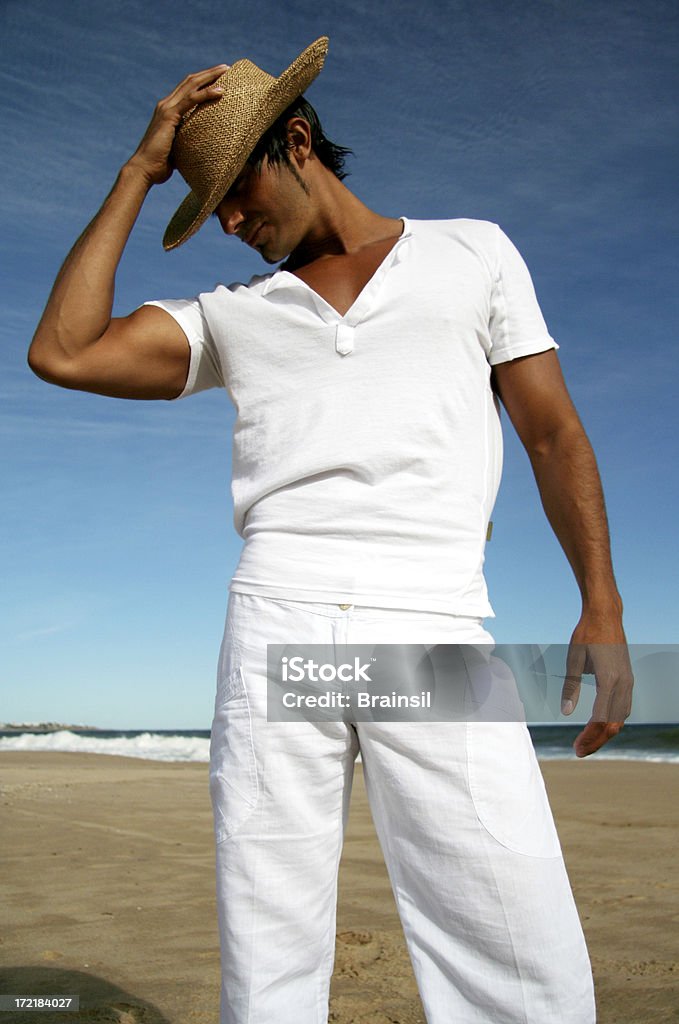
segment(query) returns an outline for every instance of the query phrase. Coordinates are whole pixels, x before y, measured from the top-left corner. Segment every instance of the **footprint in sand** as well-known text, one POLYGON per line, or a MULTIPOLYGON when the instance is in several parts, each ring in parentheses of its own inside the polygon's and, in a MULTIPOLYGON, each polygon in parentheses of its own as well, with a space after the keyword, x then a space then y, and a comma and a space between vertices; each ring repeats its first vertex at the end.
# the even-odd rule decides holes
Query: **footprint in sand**
POLYGON ((365 945, 371 942, 373 939, 373 934, 365 931, 355 931, 351 930, 337 934, 337 940, 347 945, 365 945))
MULTIPOLYGON (((116 1014, 115 1020, 116 1024, 142 1024, 146 1016, 144 1008, 135 1006, 130 1004, 114 1004, 102 1012, 109 1013, 112 1011, 116 1014)), ((102 1016, 102 1022, 110 1020, 110 1016, 102 1016)))

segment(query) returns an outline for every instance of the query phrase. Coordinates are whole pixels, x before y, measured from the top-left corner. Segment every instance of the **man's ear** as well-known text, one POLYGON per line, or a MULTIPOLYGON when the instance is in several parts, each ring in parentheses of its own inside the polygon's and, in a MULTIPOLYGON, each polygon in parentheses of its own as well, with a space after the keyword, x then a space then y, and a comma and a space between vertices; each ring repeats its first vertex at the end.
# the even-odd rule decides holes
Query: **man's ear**
POLYGON ((302 117, 297 116, 290 119, 287 124, 287 149, 290 156, 295 155, 298 161, 302 164, 307 160, 312 151, 311 138, 311 128, 308 122, 302 117))

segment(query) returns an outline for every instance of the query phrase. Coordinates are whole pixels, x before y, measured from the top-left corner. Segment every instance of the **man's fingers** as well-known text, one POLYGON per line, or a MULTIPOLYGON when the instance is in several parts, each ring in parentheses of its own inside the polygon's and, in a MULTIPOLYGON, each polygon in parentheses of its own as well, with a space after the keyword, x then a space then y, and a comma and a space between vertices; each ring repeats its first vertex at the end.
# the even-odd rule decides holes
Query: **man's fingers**
POLYGON ((223 88, 215 83, 227 68, 225 64, 214 70, 208 75, 202 73, 195 76, 190 76, 171 94, 159 103, 158 108, 174 117, 181 117, 198 104, 211 99, 216 99, 224 92, 223 88))
POLYGON ((185 99, 187 95, 192 94, 204 88, 218 79, 230 66, 225 64, 221 64, 208 69, 188 75, 164 100, 168 103, 185 99))
POLYGON ((565 715, 571 714, 577 704, 580 692, 582 674, 585 668, 586 656, 586 645, 571 643, 568 650, 566 665, 566 674, 561 697, 561 712, 565 715))
POLYGON ((584 757, 594 753, 613 737, 618 734, 624 726, 624 722, 596 722, 590 721, 576 738, 573 745, 577 757, 584 757))
POLYGON ((561 713, 565 715, 571 714, 574 710, 578 702, 581 686, 581 682, 573 678, 567 677, 562 689, 561 702, 561 713))
POLYGON ((189 75, 176 87, 175 92, 198 86, 203 85, 207 82, 217 80, 230 66, 226 64, 220 64, 189 75))
POLYGON ((169 122, 175 128, 183 116, 196 105, 207 100, 218 98, 224 89, 214 84, 228 68, 228 65, 218 65, 213 68, 188 76, 172 93, 157 103, 155 118, 156 124, 164 125, 169 122))
POLYGON ((227 64, 221 64, 188 76, 172 93, 158 102, 145 134, 133 155, 132 159, 144 172, 151 184, 159 184, 168 180, 172 173, 173 165, 171 154, 177 128, 183 117, 198 104, 206 101, 218 99, 223 90, 215 84, 228 68, 227 64))
POLYGON ((594 673, 596 680, 596 694, 591 719, 595 721, 608 723, 624 721, 631 713, 632 695, 634 680, 627 644, 590 644, 588 648, 588 661, 591 661, 591 669, 584 669, 594 673))

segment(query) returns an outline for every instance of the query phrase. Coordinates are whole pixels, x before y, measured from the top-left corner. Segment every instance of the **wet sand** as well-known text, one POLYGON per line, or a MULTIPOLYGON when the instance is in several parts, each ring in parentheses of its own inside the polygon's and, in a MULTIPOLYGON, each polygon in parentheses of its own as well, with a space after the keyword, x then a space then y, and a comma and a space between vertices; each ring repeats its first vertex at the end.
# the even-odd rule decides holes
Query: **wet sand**
MULTIPOLYGON (((218 1024, 219 964, 213 873, 212 821, 205 764, 165 763, 90 754, 2 752, 0 756, 0 832, 2 839, 0 954, 0 993, 79 993, 81 1012, 2 1013, 0 1024, 66 1024, 70 1021, 127 1024, 218 1024)), ((679 818, 679 765, 600 761, 595 756, 584 761, 541 762, 593 964, 600 1024, 666 1024, 679 1021, 679 878, 675 867, 679 818)), ((350 825, 341 867, 336 959, 330 1019, 335 1024, 425 1024, 394 903, 368 809, 359 764, 355 782, 350 825)))

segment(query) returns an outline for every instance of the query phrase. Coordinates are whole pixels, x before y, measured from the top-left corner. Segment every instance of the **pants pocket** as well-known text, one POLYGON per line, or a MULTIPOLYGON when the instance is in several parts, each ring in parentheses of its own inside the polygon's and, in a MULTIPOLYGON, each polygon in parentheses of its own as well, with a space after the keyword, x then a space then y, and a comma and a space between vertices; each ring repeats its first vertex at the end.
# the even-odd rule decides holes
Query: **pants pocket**
POLYGON ((561 848, 540 769, 527 727, 523 722, 468 722, 466 726, 467 768, 469 786, 477 817, 485 829, 499 843, 514 852, 530 856, 547 858, 561 855, 561 848))
POLYGON ((215 705, 215 712, 211 730, 209 786, 214 818, 215 838, 218 843, 230 838, 244 824, 254 811, 258 800, 259 788, 252 730, 251 710, 242 668, 238 668, 218 683, 215 705))

